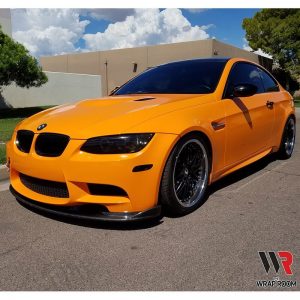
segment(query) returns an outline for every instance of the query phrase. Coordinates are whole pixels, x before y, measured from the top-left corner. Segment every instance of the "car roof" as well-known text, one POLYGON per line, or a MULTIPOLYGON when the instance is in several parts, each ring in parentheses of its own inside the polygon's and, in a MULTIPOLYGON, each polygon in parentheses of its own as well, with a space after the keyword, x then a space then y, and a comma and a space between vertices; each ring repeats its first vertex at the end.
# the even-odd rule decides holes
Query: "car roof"
POLYGON ((182 63, 189 62, 221 62, 225 63, 231 59, 233 59, 230 57, 211 57, 207 58, 199 58, 183 60, 173 61, 161 64, 157 66, 162 66, 166 65, 182 63))

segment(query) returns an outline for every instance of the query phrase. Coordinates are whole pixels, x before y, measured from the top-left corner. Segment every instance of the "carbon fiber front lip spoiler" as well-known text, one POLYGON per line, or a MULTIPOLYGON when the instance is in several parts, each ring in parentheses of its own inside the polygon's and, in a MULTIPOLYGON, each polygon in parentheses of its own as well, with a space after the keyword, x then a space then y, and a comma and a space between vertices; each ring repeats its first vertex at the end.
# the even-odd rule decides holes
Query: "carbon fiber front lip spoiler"
POLYGON ((74 207, 64 207, 46 204, 35 201, 24 196, 20 194, 10 185, 10 191, 16 198, 20 203, 29 208, 35 210, 48 214, 56 216, 70 218, 79 220, 90 221, 97 221, 120 222, 128 222, 137 221, 150 220, 155 218, 161 216, 161 206, 159 205, 145 211, 139 212, 122 213, 102 212, 102 211, 95 214, 90 215, 90 214, 81 213, 80 210, 74 211, 74 207))

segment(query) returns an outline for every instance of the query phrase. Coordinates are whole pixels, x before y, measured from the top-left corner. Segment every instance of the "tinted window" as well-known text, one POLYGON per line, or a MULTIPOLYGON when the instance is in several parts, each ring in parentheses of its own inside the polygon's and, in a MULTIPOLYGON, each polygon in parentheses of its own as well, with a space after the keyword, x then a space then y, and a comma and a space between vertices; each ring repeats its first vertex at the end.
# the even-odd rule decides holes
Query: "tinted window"
POLYGON ((270 92, 279 91, 279 88, 276 81, 268 74, 264 71, 260 69, 259 68, 262 79, 265 91, 266 92, 270 92))
POLYGON ((233 90, 234 86, 242 84, 251 84, 256 86, 257 88, 257 93, 263 93, 264 89, 260 75, 259 69, 255 66, 251 64, 245 63, 238 63, 233 66, 233 67, 229 75, 226 87, 225 96, 225 98, 231 98, 233 94, 233 90))
POLYGON ((206 94, 211 93, 215 90, 225 65, 227 61, 197 60, 190 60, 192 61, 187 61, 171 63, 152 68, 144 72, 127 83, 118 90, 114 95, 135 94, 143 94, 154 93, 163 94, 167 93, 174 94, 206 94))

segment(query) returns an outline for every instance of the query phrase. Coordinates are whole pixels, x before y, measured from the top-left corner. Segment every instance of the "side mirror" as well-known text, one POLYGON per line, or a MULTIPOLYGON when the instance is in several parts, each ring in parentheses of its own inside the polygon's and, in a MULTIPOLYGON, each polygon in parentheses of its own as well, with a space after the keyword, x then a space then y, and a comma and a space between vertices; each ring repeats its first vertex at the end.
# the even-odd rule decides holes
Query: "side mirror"
POLYGON ((236 97, 248 97, 254 95, 257 91, 257 87, 255 85, 249 84, 242 84, 234 86, 233 92, 233 96, 236 97))
POLYGON ((112 96, 120 87, 121 86, 116 86, 109 94, 109 96, 112 96))

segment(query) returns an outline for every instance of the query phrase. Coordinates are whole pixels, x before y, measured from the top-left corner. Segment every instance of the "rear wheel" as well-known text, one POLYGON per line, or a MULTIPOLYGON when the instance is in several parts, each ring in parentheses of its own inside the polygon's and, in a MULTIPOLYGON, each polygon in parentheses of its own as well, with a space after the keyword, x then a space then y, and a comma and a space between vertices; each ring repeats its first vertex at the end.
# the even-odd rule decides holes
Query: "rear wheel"
POLYGON ((160 198, 162 204, 167 213, 171 213, 173 215, 184 215, 196 209, 203 202, 208 183, 209 173, 210 175, 211 156, 209 152, 208 147, 204 139, 200 136, 192 134, 184 137, 176 144, 169 157, 164 170, 161 183, 160 198))
POLYGON ((289 117, 285 125, 283 134, 280 147, 278 154, 281 159, 286 159, 290 158, 292 154, 294 149, 295 139, 296 130, 295 121, 293 117, 289 117))

